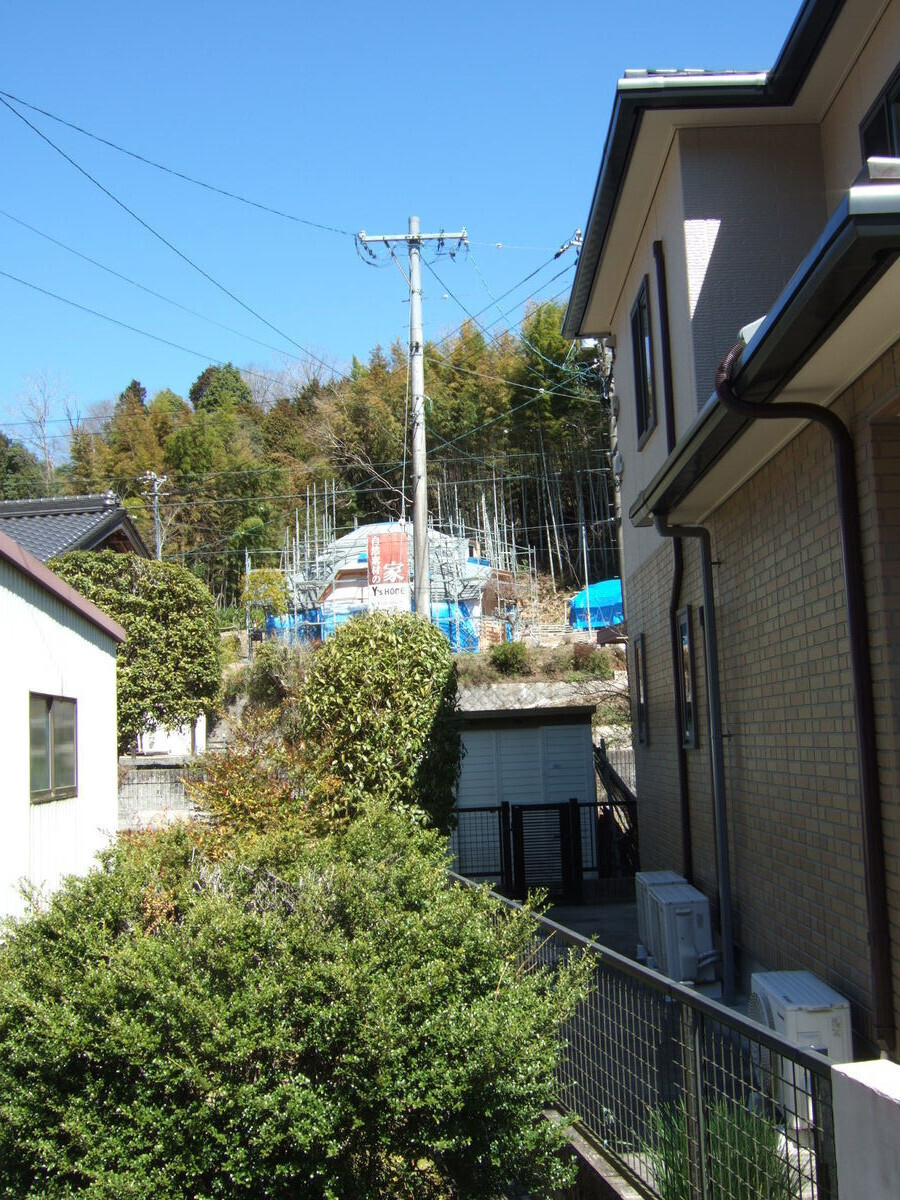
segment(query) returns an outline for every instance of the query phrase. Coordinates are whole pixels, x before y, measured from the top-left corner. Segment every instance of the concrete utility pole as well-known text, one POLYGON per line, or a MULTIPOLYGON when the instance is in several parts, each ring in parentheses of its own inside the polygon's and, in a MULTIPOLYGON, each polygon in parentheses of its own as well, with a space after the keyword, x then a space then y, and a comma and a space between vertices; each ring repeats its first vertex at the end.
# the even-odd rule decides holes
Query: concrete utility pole
POLYGON ((159 486, 167 481, 167 476, 158 476, 152 471, 147 471, 142 478, 148 483, 152 484, 152 494, 154 518, 155 540, 155 556, 157 561, 161 561, 161 530, 159 514, 159 486))
POLYGON ((410 323, 410 366, 412 427, 413 531, 413 553, 415 574, 414 593, 414 611, 430 620, 430 589, 428 545, 427 480, 425 428, 425 396, 422 317, 421 262, 420 258, 421 244, 426 241, 465 243, 467 236, 465 228, 457 233, 421 234, 418 216, 410 216, 408 234, 371 236, 362 231, 357 236, 361 244, 407 242, 409 257, 410 323))

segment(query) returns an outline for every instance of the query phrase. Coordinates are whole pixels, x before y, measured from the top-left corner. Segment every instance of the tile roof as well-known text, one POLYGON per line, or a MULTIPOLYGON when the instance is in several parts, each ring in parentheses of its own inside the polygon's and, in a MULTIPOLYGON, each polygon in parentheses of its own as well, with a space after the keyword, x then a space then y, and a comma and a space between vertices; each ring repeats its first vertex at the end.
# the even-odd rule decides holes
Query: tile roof
POLYGON ((0 502, 0 529, 43 563, 55 555, 69 550, 110 548, 130 550, 149 558, 149 551, 115 493, 109 492, 104 494, 72 497, 60 497, 0 502))
POLYGON ((126 632, 120 624, 47 568, 18 543, 0 531, 0 562, 5 562, 30 579, 46 592, 53 595, 92 624, 117 642, 125 642, 126 632))

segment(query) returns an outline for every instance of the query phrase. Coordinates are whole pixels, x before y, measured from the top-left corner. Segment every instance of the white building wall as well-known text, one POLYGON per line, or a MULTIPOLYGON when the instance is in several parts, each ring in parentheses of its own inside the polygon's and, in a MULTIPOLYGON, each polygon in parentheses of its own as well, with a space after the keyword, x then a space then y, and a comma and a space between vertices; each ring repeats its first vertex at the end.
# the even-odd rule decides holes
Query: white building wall
POLYGON ((0 626, 6 635, 0 697, 0 740, 4 770, 2 834, 0 838, 0 914, 21 914, 25 909, 17 887, 23 877, 51 891, 65 874, 85 872, 90 866, 97 851, 113 837, 117 824, 116 649, 114 640, 5 562, 0 562, 0 626), (77 701, 77 796, 33 806, 30 800, 29 729, 29 696, 30 692, 73 698, 77 701))
POLYGON ((515 805, 558 804, 575 797, 582 804, 596 799, 596 791, 590 726, 584 722, 576 724, 555 724, 539 727, 465 730, 463 737, 465 751, 457 793, 460 809, 495 805, 505 802, 515 805))

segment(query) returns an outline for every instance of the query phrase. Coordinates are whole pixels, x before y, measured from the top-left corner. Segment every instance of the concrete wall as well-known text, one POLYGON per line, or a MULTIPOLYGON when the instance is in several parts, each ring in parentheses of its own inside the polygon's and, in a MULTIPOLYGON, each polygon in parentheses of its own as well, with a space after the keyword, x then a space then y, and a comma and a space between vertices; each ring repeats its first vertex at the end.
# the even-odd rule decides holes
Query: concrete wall
POLYGON ((118 830, 138 830, 162 827, 176 820, 190 819, 195 813, 193 802, 186 793, 184 783, 185 775, 194 767, 194 761, 188 756, 171 755, 156 757, 128 757, 120 759, 118 830))
POLYGON ((842 1200, 872 1200, 900 1195, 900 1066, 884 1059, 836 1066, 832 1071, 833 1105, 839 1195, 842 1200))
POLYGON ((24 906, 18 892, 18 881, 24 877, 50 892, 66 874, 87 872, 97 851, 114 836, 117 824, 116 675, 116 642, 4 561, 0 565, 0 625, 7 631, 0 688, 0 735, 4 749, 3 822, 0 843, 0 913, 22 914, 24 906), (77 700, 77 796, 33 805, 30 800, 29 723, 29 696, 31 692, 77 700))

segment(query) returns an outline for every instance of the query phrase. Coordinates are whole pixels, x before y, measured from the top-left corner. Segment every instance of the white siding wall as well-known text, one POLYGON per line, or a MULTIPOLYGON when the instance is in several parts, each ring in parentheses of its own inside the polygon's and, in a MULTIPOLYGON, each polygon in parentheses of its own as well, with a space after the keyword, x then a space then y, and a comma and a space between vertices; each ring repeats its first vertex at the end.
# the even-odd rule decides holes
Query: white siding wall
POLYGON ((466 749, 458 789, 459 808, 470 808, 507 802, 514 805, 551 804, 563 803, 574 797, 583 803, 593 801, 596 795, 590 727, 586 723, 515 729, 475 729, 466 731, 463 736, 466 749))
POLYGON ((3 751, 2 832, 0 839, 0 913, 21 913, 23 909, 17 882, 24 877, 51 890, 64 874, 85 872, 91 865, 95 852, 110 840, 117 826, 117 781, 115 641, 7 564, 0 562, 0 625, 5 635, 2 676, 0 680, 0 743, 3 751), (78 796, 41 805, 31 805, 29 770, 29 692, 74 698, 77 702, 78 796))

